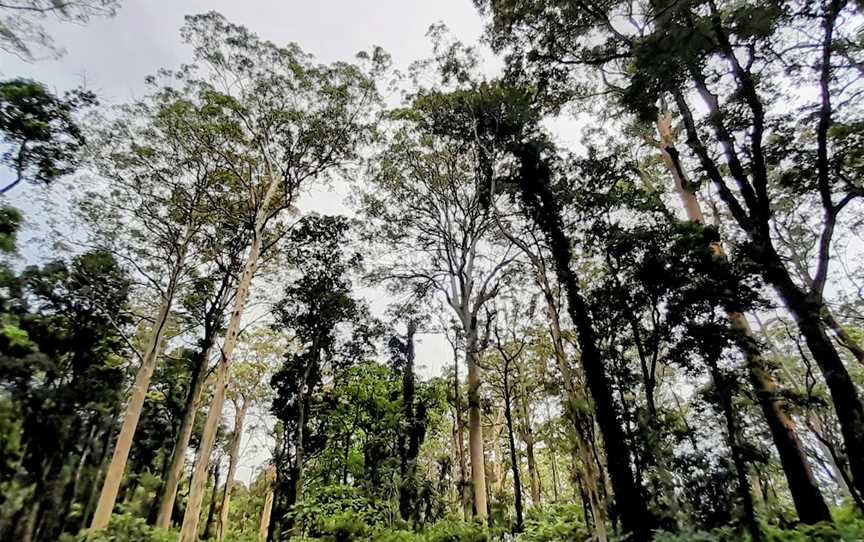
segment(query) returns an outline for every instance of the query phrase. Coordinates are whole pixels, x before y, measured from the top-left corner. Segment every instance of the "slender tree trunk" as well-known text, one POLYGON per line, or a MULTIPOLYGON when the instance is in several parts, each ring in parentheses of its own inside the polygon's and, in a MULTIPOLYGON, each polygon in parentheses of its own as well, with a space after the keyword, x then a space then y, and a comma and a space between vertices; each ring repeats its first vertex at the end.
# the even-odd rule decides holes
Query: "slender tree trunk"
POLYGON ((545 279, 545 269, 542 280, 538 282, 543 290, 547 305, 547 313, 550 325, 550 332, 557 365, 564 381, 565 395, 567 400, 564 413, 570 417, 574 430, 575 442, 582 467, 582 478, 584 478, 584 489, 587 494, 595 520, 594 525, 595 535, 599 542, 606 542, 608 536, 606 528, 606 507, 598 485, 598 476, 595 467, 594 455, 588 442, 584 425, 591 422, 580 415, 581 405, 586 402, 583 391, 577 388, 574 374, 567 360, 562 337, 558 309, 548 283, 545 279))
POLYGON ((549 186, 551 173, 541 158, 539 149, 526 146, 517 146, 512 149, 520 162, 520 191, 527 211, 534 218, 548 240, 556 265, 556 274, 567 295, 568 311, 575 325, 582 354, 581 358, 587 384, 593 398, 597 419, 604 441, 608 468, 623 529, 636 541, 650 540, 657 525, 656 519, 649 510, 634 479, 630 464, 629 449, 618 415, 604 361, 598 348, 596 335, 588 306, 581 294, 577 279, 571 268, 572 254, 569 240, 565 234, 560 210, 549 186))
POLYGON ((166 529, 170 527, 173 509, 178 487, 186 460, 186 454, 193 430, 201 395, 206 379, 208 363, 212 346, 212 338, 198 353, 198 358, 184 407, 184 413, 172 453, 168 472, 161 493, 158 512, 155 524, 158 528, 166 529))
POLYGON ((503 374, 504 383, 504 412, 506 423, 510 458, 514 490, 514 503, 516 518, 515 530, 517 533, 523 531, 523 504, 521 480, 519 469, 519 461, 517 455, 514 433, 514 428, 511 404, 509 374, 509 362, 505 362, 504 375, 503 374))
MULTIPOLYGON (((788 414, 777 391, 778 387, 771 374, 769 367, 758 346, 758 342, 744 314, 731 311, 728 315, 732 328, 738 332, 740 338, 739 343, 747 361, 748 376, 768 425, 800 520, 805 523, 812 524, 822 521, 831 521, 831 515, 822 495, 798 436, 794 421, 788 414)), ((657 125, 660 142, 662 158, 674 180, 675 187, 689 220, 701 224, 705 223, 704 216, 695 193, 690 189, 686 177, 677 158, 678 154, 674 147, 674 136, 671 126, 671 117, 668 113, 659 117, 657 125)), ((716 245, 712 247, 718 258, 726 258, 722 245, 716 245)))
MULTIPOLYGON (((240 332, 241 319, 246 307, 252 281, 256 273, 262 247, 263 236, 270 205, 281 182, 279 178, 274 177, 268 166, 269 182, 267 190, 259 205, 255 220, 252 241, 242 274, 239 280, 234 300, 234 304, 228 326, 225 331, 225 338, 214 384, 214 393, 208 410, 208 414, 197 457, 209 457, 216 437, 216 431, 221 420, 229 369, 240 332)), ((190 485, 189 497, 179 540, 181 542, 194 542, 197 536, 198 517, 203 499, 203 491, 206 480, 206 468, 197 464, 201 462, 197 460, 190 485)))
POLYGON ((519 378, 520 396, 521 415, 524 426, 523 437, 526 447, 526 453, 527 465, 530 481, 532 502, 532 506, 539 506, 541 501, 541 494, 539 474, 537 469, 534 445, 534 436, 530 418, 530 412, 525 384, 520 371, 518 374, 519 378))
POLYGON ((205 523, 205 529, 202 537, 206 540, 212 539, 215 528, 215 513, 217 502, 218 485, 220 474, 220 461, 215 461, 212 466, 213 484, 207 517, 205 523))
POLYGON ((220 511, 217 538, 220 542, 225 538, 228 528, 230 500, 234 482, 234 477, 236 472, 245 417, 249 401, 241 399, 243 404, 238 409, 235 403, 235 410, 234 429, 230 445, 229 454, 229 467, 226 478, 220 511))
POLYGON ((175 290, 182 264, 178 264, 173 271, 154 324, 150 330, 147 344, 143 354, 143 360, 135 379, 121 428, 115 446, 111 461, 108 468, 91 525, 91 530, 100 530, 106 528, 110 520, 124 474, 135 433, 143 408, 152 375, 157 363, 164 333, 174 298, 175 290))
POLYGON ((744 525, 748 530, 753 542, 760 542, 763 538, 756 518, 752 492, 747 472, 746 462, 743 456, 740 440, 740 434, 732 400, 732 393, 726 377, 720 373, 716 361, 710 361, 710 369, 716 392, 717 397, 726 426, 727 441, 730 449, 733 465, 736 473, 737 491, 742 511, 744 525))
POLYGON ((476 517, 485 523, 488 516, 487 505, 486 477, 479 391, 480 385, 479 369, 476 364, 477 346, 476 323, 472 322, 466 332, 466 361, 468 369, 468 396, 469 418, 469 445, 474 502, 474 512, 476 517))
MULTIPOLYGON (((263 210, 259 214, 249 253, 238 285, 231 316, 225 335, 221 358, 217 368, 214 383, 214 393, 210 403, 196 463, 192 478, 187 505, 180 536, 180 542, 195 542, 197 535, 198 519, 203 498, 203 491, 206 480, 206 467, 199 459, 203 457, 209 457, 214 443, 218 426, 220 422, 224 403, 229 369, 239 336, 241 319, 247 303, 252 280, 256 272, 261 249, 263 230, 263 210)), ((267 198, 264 204, 265 208, 271 198, 267 198)))
MULTIPOLYGON (((272 485, 270 485, 267 490, 260 520, 259 529, 259 540, 266 540, 269 530, 274 498, 274 493, 272 485)), ((269 484, 272 484, 275 477, 275 468, 271 467, 267 472, 266 478, 269 484)))

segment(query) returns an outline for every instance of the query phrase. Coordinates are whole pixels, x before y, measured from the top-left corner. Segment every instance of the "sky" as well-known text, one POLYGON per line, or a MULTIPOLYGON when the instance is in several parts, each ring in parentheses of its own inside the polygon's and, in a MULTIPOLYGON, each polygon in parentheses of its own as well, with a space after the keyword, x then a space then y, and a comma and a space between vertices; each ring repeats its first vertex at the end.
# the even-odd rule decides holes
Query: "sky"
MULTIPOLYGON (((161 68, 171 69, 191 60, 191 50, 180 40, 179 31, 185 15, 217 10, 234 24, 242 24, 261 37, 279 44, 295 42, 321 62, 352 60, 357 52, 379 45, 392 56, 394 68, 404 72, 413 61, 429 57, 432 52, 431 42, 425 35, 430 25, 443 21, 449 28, 453 37, 469 44, 477 44, 483 32, 483 22, 470 0, 280 0, 123 0, 117 15, 112 18, 93 19, 86 25, 46 21, 45 28, 65 54, 58 59, 46 58, 28 63, 0 51, 0 78, 27 77, 41 82, 58 93, 81 85, 95 92, 103 105, 121 104, 141 98, 145 92, 144 79, 161 68)), ((49 189, 19 186, 10 195, 8 202, 25 210, 25 216, 38 216, 40 220, 62 219, 63 200, 49 189), (39 207, 40 194, 56 200, 53 208, 39 207)), ((420 374, 427 377, 439 375, 444 364, 452 363, 451 350, 443 336, 425 334, 418 339, 417 361, 420 374)), ((347 191, 343 184, 332 189, 317 189, 304 196, 299 204, 301 212, 331 214, 348 212, 342 201, 347 191)), ((266 441, 247 439, 243 446, 246 451, 237 477, 248 482, 266 458, 266 441)), ((57 257, 48 246, 23 255, 25 260, 57 257)), ((501 63, 482 47, 487 72, 494 72, 501 63)), ((387 301, 372 290, 367 294, 374 309, 384 307, 387 301)), ((39 228, 33 219, 29 225, 31 231, 39 228)))
MULTIPOLYGON (((42 82, 57 93, 82 85, 95 92, 103 105, 119 104, 141 98, 145 91, 144 78, 162 68, 175 68, 191 59, 191 52, 178 34, 185 15, 216 11, 235 24, 242 24, 261 37, 279 44, 295 42, 322 63, 351 59, 360 51, 379 45, 391 54, 394 67, 404 72, 411 63, 432 54, 431 42, 425 35, 430 25, 442 21, 449 27, 454 38, 477 44, 483 31, 483 22, 470 0, 375 0, 364 2, 341 0, 123 0, 116 17, 93 19, 86 25, 46 22, 45 27, 65 54, 57 59, 45 58, 32 63, 0 52, 0 78, 27 77, 42 82)), ((348 212, 343 203, 347 190, 343 184, 331 188, 313 190, 300 201, 300 211, 332 214, 348 212)), ((449 347, 443 338, 426 335, 418 346, 418 362, 426 376, 439 375, 443 355, 449 356, 449 347)), ((23 188, 12 193, 10 202, 27 210, 32 207, 33 194, 43 189, 23 188)), ((484 49, 489 66, 493 70, 499 63, 484 49)), ((383 306, 382 299, 370 299, 374 306, 383 306)), ((41 251, 41 257, 52 257, 50 249, 41 251)), ((36 211, 41 217, 54 213, 36 211)))

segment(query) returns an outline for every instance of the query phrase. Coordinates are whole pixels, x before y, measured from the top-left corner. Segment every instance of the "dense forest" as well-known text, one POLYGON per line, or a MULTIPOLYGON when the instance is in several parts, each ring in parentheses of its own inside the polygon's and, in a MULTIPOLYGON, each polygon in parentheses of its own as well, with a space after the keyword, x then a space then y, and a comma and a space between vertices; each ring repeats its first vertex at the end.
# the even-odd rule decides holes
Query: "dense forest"
MULTIPOLYGON (((486 28, 481 43, 463 43, 438 22, 428 30, 431 55, 400 71, 380 46, 337 62, 320 62, 296 43, 275 43, 215 12, 188 15, 178 33, 191 60, 146 75, 146 92, 134 100, 108 103, 89 87, 62 89, 3 70, 0 86, 0 540, 13 542, 254 541, 389 542, 864 541, 864 2, 852 0, 474 0, 472 8, 486 28), (304 193, 346 186, 345 213, 331 215, 303 205, 304 193), (44 223, 55 248, 46 255, 24 228, 44 223), (55 205, 11 204, 20 191, 44 195, 55 205), (571 141, 552 129, 559 119, 571 119, 579 129, 571 141)), ((94 24, 125 8, 119 0, 0 0, 0 56, 35 63, 64 52, 47 25, 94 24)))

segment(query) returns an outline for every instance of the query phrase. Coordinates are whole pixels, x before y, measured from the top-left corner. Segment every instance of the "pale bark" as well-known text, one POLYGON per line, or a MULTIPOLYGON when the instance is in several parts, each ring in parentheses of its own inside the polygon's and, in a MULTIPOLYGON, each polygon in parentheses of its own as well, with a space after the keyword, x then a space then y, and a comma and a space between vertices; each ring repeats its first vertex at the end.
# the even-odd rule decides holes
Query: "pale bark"
POLYGON ((275 477, 275 467, 270 467, 267 472, 266 479, 269 485, 267 491, 259 525, 259 538, 262 540, 266 540, 270 525, 272 511, 273 507, 274 495, 272 484, 275 477))
POLYGON ((184 415, 179 429, 176 443, 172 452, 171 462, 162 492, 156 523, 158 528, 169 529, 177 491, 182 474, 186 459, 186 453, 194 427, 195 419, 199 405, 201 392, 206 378, 206 364, 210 354, 210 348, 203 352, 201 363, 198 369, 198 373, 190 384, 191 388, 187 396, 184 415))
POLYGON ((476 363, 476 331, 470 330, 466 335, 466 358, 468 369, 469 438, 469 450, 470 454, 475 516, 485 523, 488 514, 487 507, 487 495, 483 437, 481 419, 479 390, 480 384, 479 368, 476 363))
POLYGON ((110 520, 124 474, 126 465, 151 379, 158 359, 165 329, 173 302, 180 264, 175 269, 162 300, 158 314, 149 334, 147 345, 143 353, 143 361, 136 375, 122 425, 114 449, 111 461, 107 470, 98 502, 91 524, 91 530, 100 530, 106 528, 110 520))
POLYGON ((217 538, 219 541, 223 540, 227 532, 228 528, 230 501, 238 461, 243 429, 244 421, 248 405, 248 400, 242 400, 242 405, 238 407, 235 402, 235 411, 234 428, 229 451, 229 467, 224 487, 224 491, 220 511, 217 538))
POLYGON ((198 523, 206 480, 206 459, 202 462, 201 458, 209 458, 216 436, 216 431, 220 422, 224 403, 229 369, 239 336, 241 319, 247 303, 252 280, 257 270, 262 244, 262 238, 267 217, 267 209, 280 183, 280 179, 271 175, 269 186, 257 212, 252 242, 240 280, 238 284, 231 316, 225 335, 221 358, 216 373, 213 396, 211 400, 206 421, 190 486, 189 496, 179 539, 180 542, 194 542, 197 538, 198 523))

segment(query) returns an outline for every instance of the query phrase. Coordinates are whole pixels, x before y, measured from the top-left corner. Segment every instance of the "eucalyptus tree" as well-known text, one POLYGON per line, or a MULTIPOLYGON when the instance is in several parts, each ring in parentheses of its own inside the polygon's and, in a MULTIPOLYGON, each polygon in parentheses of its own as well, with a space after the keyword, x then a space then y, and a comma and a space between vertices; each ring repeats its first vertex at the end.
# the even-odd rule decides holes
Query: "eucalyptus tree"
POLYGON ((221 158, 208 152, 191 133, 202 128, 201 112, 190 100, 186 89, 157 89, 147 99, 121 108, 114 119, 106 121, 94 139, 93 167, 105 181, 78 194, 78 209, 91 234, 87 242, 112 253, 135 279, 143 308, 155 316, 143 316, 139 322, 143 335, 143 345, 138 345, 128 336, 129 344, 140 363, 92 522, 93 529, 101 529, 107 525, 113 510, 151 378, 166 338, 165 334, 177 297, 189 285, 198 264, 196 246, 206 225, 214 219, 206 206, 214 185, 220 181, 221 158))
MULTIPOLYGON (((743 236, 742 250, 792 315, 829 391, 850 460, 855 487, 864 488, 864 457, 851 451, 864 448, 864 404, 837 345, 859 360, 864 351, 832 313, 826 295, 837 232, 845 228, 864 194, 860 181, 860 103, 860 47, 855 46, 856 4, 843 1, 772 3, 699 1, 653 2, 614 2, 596 7, 577 2, 562 10, 556 1, 525 5, 513 2, 477 2, 493 14, 491 31, 497 46, 509 49, 514 73, 525 75, 558 97, 601 85, 612 92, 628 110, 647 122, 654 122, 662 99, 673 103, 687 137, 687 155, 670 146, 679 168, 691 163, 713 186, 743 236), (785 253, 776 233, 785 200, 801 202, 790 211, 816 247, 801 279, 791 263, 801 259, 785 253)), ((813 510, 824 510, 813 490, 796 495, 802 517, 813 510)))
POLYGON ((372 275, 374 279, 388 281, 397 288, 406 288, 415 295, 440 294, 455 313, 461 327, 468 377, 469 444, 475 514, 484 521, 487 516, 485 466, 480 406, 480 376, 476 361, 488 337, 483 333, 484 309, 497 294, 515 255, 511 247, 497 239, 494 217, 483 203, 486 193, 477 181, 477 170, 484 167, 470 145, 425 131, 420 123, 411 122, 423 118, 419 110, 408 110, 399 114, 408 121, 398 127, 385 151, 378 157, 371 178, 371 188, 360 196, 361 211, 367 222, 368 231, 387 254, 372 275))
POLYGON ((370 72, 351 64, 316 65, 295 43, 282 47, 260 39, 245 28, 230 23, 216 13, 188 17, 182 32, 185 41, 193 47, 195 59, 205 68, 196 83, 200 102, 209 119, 211 130, 198 132, 196 139, 209 146, 211 153, 225 161, 224 177, 243 198, 239 208, 251 232, 251 240, 236 290, 215 376, 215 388, 194 472, 180 540, 189 541, 195 538, 206 476, 206 462, 199 459, 209 457, 225 397, 225 386, 243 315, 262 251, 272 243, 279 229, 275 227, 287 210, 292 208, 303 184, 323 177, 345 165, 356 157, 361 145, 369 141, 372 134, 372 113, 378 98, 373 72, 382 68, 387 58, 379 51, 363 57, 371 64, 370 72))
MULTIPOLYGON (((187 451, 193 431, 207 377, 211 374, 210 366, 219 337, 224 330, 227 311, 233 299, 250 234, 248 227, 230 215, 226 215, 221 221, 210 223, 203 231, 197 248, 202 260, 207 261, 194 276, 183 300, 182 322, 198 335, 192 379, 188 389, 183 418, 176 435, 168 469, 159 492, 159 501, 155 521, 156 526, 167 529, 170 525, 178 487, 186 460, 187 451)), ((228 203, 222 200, 223 209, 228 203)))

